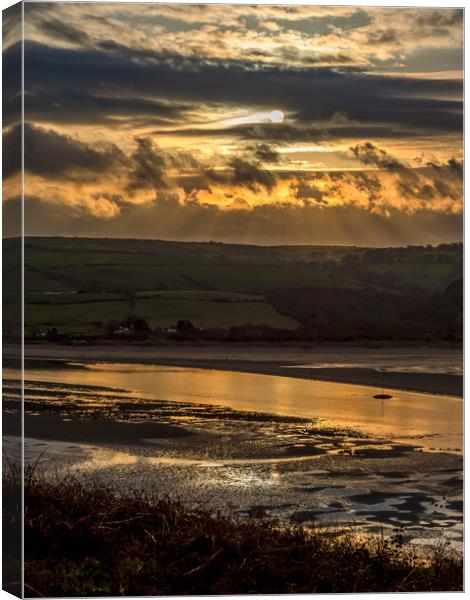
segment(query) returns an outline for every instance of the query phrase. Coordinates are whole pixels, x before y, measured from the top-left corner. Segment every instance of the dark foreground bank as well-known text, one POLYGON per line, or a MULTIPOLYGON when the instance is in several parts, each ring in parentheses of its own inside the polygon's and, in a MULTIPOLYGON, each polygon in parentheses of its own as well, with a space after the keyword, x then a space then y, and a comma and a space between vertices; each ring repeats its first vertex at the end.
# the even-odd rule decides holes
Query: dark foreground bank
MULTIPOLYGON (((25 596, 63 596, 213 594, 413 591, 448 591, 463 590, 463 567, 461 557, 442 547, 436 548, 425 559, 399 540, 361 539, 351 533, 334 536, 298 527, 282 528, 262 519, 234 520, 212 516, 201 510, 189 510, 172 501, 159 499, 152 493, 120 497, 103 488, 85 488, 77 481, 48 482, 33 476, 27 483, 25 494, 25 596)), ((8 474, 4 483, 5 505, 9 507, 8 497, 15 497, 16 478, 8 474)), ((4 514, 4 528, 14 527, 19 514, 4 514)))

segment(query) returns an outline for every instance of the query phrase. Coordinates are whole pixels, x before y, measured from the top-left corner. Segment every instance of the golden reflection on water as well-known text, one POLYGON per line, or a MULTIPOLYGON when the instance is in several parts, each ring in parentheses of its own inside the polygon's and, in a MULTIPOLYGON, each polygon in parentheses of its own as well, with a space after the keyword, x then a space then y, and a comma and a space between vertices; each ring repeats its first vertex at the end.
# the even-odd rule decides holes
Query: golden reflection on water
MULTIPOLYGON (((367 528, 387 527, 375 505, 353 503, 355 494, 390 493, 383 510, 396 512, 398 522, 407 524, 410 515, 405 512, 401 521, 396 492, 440 498, 445 494, 453 503, 460 500, 460 492, 454 481, 460 474, 460 458, 446 454, 415 454, 413 447, 422 445, 424 449, 450 450, 462 447, 462 398, 387 390, 393 397, 384 401, 373 399, 377 389, 370 387, 236 372, 157 366, 91 364, 88 369, 26 370, 25 382, 53 382, 60 386, 30 385, 31 395, 49 402, 95 405, 97 418, 113 418, 113 404, 131 403, 130 413, 141 415, 134 407, 140 404, 143 418, 150 421, 180 415, 183 425, 196 419, 195 438, 144 440, 148 445, 136 447, 123 445, 118 442, 86 444, 52 441, 38 443, 30 438, 27 455, 33 458, 47 446, 44 467, 66 475, 74 473, 100 480, 124 490, 134 485, 156 490, 160 493, 182 495, 186 501, 245 512, 265 506, 288 519, 297 511, 325 511, 325 522, 357 520, 358 526, 367 528), (313 427, 299 433, 291 429, 299 426, 270 420, 254 426, 242 418, 232 423, 222 410, 206 411, 205 421, 198 419, 196 405, 194 415, 176 407, 177 402, 207 405, 322 420, 318 431, 313 427), (334 430, 348 428, 371 434, 372 439, 334 430), (403 441, 414 441, 410 450, 401 451, 403 441), (163 406, 148 400, 162 400, 176 403, 163 406), (246 452, 237 452, 246 442, 246 452), (322 427, 332 427, 331 435, 322 427)), ((414 528, 429 529, 429 523, 434 523, 434 508, 423 505, 414 517, 414 528)), ((435 534, 460 537, 459 522, 454 519, 450 524, 438 525, 435 534)))
POLYGON ((402 438, 443 434, 448 438, 449 449, 461 447, 463 426, 463 402, 461 398, 395 390, 384 390, 393 396, 387 400, 377 400, 372 397, 377 391, 374 387, 246 373, 189 368, 128 364, 112 365, 95 363, 86 370, 26 370, 25 380, 50 381, 62 383, 124 388, 141 397, 224 406, 237 410, 254 411, 325 420, 329 427, 351 427, 377 435, 391 435, 402 438))
POLYGON ((96 365, 94 370, 76 372, 40 371, 27 371, 26 379, 49 380, 52 373, 55 381, 112 387, 119 387, 154 397, 179 401, 190 401, 223 405, 240 410, 254 410, 287 415, 359 422, 382 425, 388 430, 406 427, 407 431, 417 433, 444 430, 450 433, 462 433, 462 400, 459 398, 393 390, 385 390, 394 397, 386 401, 378 401, 371 396, 375 393, 374 388, 365 386, 306 380, 246 373, 197 369, 158 367, 145 367, 133 365, 96 365))
MULTIPOLYGON (((236 485, 241 487, 253 485, 268 487, 277 486, 282 479, 277 469, 277 462, 294 462, 305 459, 296 459, 292 460, 286 459, 234 459, 213 461, 209 460, 200 460, 188 458, 141 455, 132 452, 120 451, 103 447, 93 447, 85 445, 80 447, 83 452, 82 460, 73 465, 72 470, 79 473, 109 472, 108 469, 121 468, 170 467, 193 467, 192 478, 196 479, 207 478, 207 471, 201 472, 197 469, 215 469, 213 480, 222 477, 225 485, 236 485), (266 465, 268 471, 260 472, 255 468, 259 465, 266 465)), ((68 473, 71 468, 69 464, 64 468, 68 473)))

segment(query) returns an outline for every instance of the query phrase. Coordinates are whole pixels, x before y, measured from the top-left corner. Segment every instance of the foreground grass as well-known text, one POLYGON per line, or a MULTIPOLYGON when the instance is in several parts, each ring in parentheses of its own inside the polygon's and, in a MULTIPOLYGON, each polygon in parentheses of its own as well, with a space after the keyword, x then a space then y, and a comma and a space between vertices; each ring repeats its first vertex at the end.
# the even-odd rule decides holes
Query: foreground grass
MULTIPOLYGON (((299 527, 280 528, 273 523, 256 519, 236 520, 212 516, 203 510, 191 511, 172 501, 163 501, 150 494, 120 497, 103 488, 87 489, 75 480, 51 483, 33 476, 27 483, 25 493, 25 579, 27 596, 69 596, 269 593, 462 590, 463 575, 461 558, 440 547, 435 549, 426 560, 416 555, 412 548, 377 539, 365 541, 352 534, 333 536, 299 527)), ((4 482, 4 505, 10 506, 9 498, 14 500, 18 485, 14 477, 8 476, 4 482)), ((14 527, 18 514, 7 514, 4 527, 14 527)))

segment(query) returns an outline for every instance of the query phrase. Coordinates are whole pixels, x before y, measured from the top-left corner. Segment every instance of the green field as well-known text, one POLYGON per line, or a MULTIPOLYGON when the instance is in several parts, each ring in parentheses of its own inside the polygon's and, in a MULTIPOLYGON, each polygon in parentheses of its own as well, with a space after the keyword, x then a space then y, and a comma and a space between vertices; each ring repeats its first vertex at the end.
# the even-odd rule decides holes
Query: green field
MULTIPOLYGON (((421 248, 411 252, 411 258, 405 261, 397 260, 396 253, 407 249, 388 249, 383 260, 363 260, 369 250, 360 248, 313 246, 282 246, 270 247, 213 243, 191 243, 144 240, 68 238, 25 238, 25 292, 63 291, 98 292, 118 292, 160 290, 211 290, 251 294, 263 294, 268 291, 306 287, 323 287, 343 289, 356 289, 364 285, 356 271, 393 276, 395 282, 404 285, 417 285, 427 289, 448 285, 454 279, 459 277, 462 263, 461 248, 448 247, 436 249, 421 248), (337 272, 336 266, 340 266, 345 256, 357 257, 357 261, 348 265, 346 272, 337 272), (440 260, 435 262, 425 262, 420 258, 423 254, 440 260)), ((13 251, 17 240, 7 240, 4 244, 4 256, 5 290, 18 274, 20 267, 18 253, 13 251)))
MULTIPOLYGON (((29 238, 25 245, 25 288, 26 292, 64 291, 214 290, 253 294, 260 294, 273 289, 286 289, 298 286, 299 282, 309 286, 332 286, 329 273, 316 263, 319 255, 326 250, 322 247, 263 247, 209 243, 205 244, 130 240, 99 240, 56 238, 29 238)), ((347 288, 352 286, 338 280, 333 283, 334 287, 347 288)), ((338 249, 339 254, 344 253, 345 249, 338 249)), ((329 254, 335 250, 328 249, 329 254)))
MULTIPOLYGON (((262 293, 268 289, 288 288, 295 287, 301 282, 307 286, 331 285, 329 274, 320 268, 303 263, 273 263, 257 261, 253 258, 249 261, 243 262, 227 257, 217 259, 191 256, 186 257, 132 256, 121 254, 102 256, 81 253, 73 254, 48 253, 27 251, 25 259, 25 291, 104 291, 123 290, 144 291, 153 289, 166 290, 205 290, 236 291, 240 293, 262 293)), ((350 286, 337 280, 335 287, 346 288, 350 286)))
MULTIPOLYGON (((60 333, 71 334, 77 333, 99 334, 109 331, 111 321, 122 322, 132 315, 146 320, 152 328, 173 326, 179 320, 188 319, 197 327, 207 329, 246 325, 262 325, 291 330, 299 326, 298 316, 285 299, 294 299, 300 290, 328 290, 347 301, 364 290, 383 295, 412 295, 417 287, 427 293, 442 293, 452 282, 462 277, 462 248, 459 244, 439 246, 375 249, 348 247, 304 246, 284 246, 268 247, 230 244, 171 242, 155 240, 64 238, 25 238, 25 312, 26 332, 30 333, 36 328, 56 327, 60 333), (282 315, 278 302, 282 296, 282 315)), ((15 307, 15 287, 21 275, 20 242, 17 238, 3 241, 4 281, 4 319, 9 332, 17 332, 18 311, 15 307)), ((308 315, 308 306, 302 311, 308 315)))
POLYGON ((210 291, 154 291, 138 292, 131 297, 125 293, 27 293, 25 299, 25 318, 27 334, 31 334, 34 329, 45 327, 56 327, 61 333, 74 334, 105 333, 112 321, 120 322, 126 320, 132 314, 146 320, 153 330, 156 327, 165 328, 175 325, 179 319, 188 319, 197 327, 206 329, 245 325, 268 325, 275 328, 295 329, 299 324, 290 317, 282 315, 266 301, 262 295, 251 295, 210 291))

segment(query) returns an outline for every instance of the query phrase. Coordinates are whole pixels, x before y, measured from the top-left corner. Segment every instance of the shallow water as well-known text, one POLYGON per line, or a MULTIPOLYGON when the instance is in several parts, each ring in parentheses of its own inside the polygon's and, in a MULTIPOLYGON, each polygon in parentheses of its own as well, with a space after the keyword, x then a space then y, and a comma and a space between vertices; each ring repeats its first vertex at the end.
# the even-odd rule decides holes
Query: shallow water
POLYGON ((419 439, 424 449, 451 452, 461 452, 463 445, 463 400, 457 397, 384 389, 393 397, 387 400, 377 400, 372 397, 378 391, 372 387, 247 373, 147 365, 93 363, 88 370, 28 370, 25 378, 37 381, 51 381, 70 384, 81 384, 125 389, 145 397, 174 401, 224 406, 235 410, 253 411, 323 420, 326 426, 355 429, 363 433, 389 437, 406 442, 419 439))
MULTIPOLYGON (((27 413, 32 420, 57 415, 65 422, 83 419, 111 419, 130 424, 145 421, 181 427, 189 433, 187 437, 145 439, 143 444, 108 438, 75 443, 60 435, 26 439, 25 458, 34 462, 39 457, 43 470, 58 477, 77 475, 91 481, 100 480, 121 492, 138 487, 157 489, 160 495, 176 496, 191 505, 201 505, 218 512, 268 516, 285 521, 323 526, 349 526, 374 534, 385 530, 399 538, 433 543, 442 537, 460 549, 462 534, 462 445, 462 398, 389 390, 391 400, 379 401, 371 397, 378 391, 370 387, 252 374, 159 366, 94 364, 85 369, 27 370, 26 377, 27 413)), ((4 408, 5 412, 17 410, 19 396, 13 381, 6 382, 4 408)), ((17 374, 6 368, 3 377, 14 379, 17 374)), ((7 445, 15 443, 13 438, 6 440, 7 445)))

